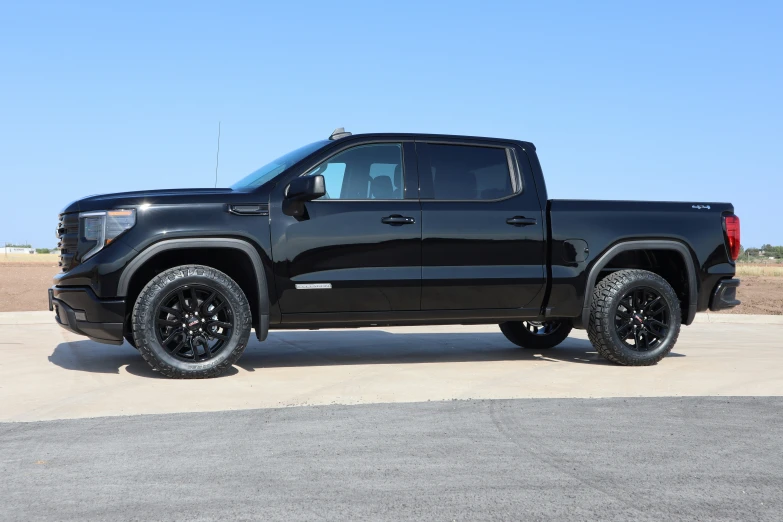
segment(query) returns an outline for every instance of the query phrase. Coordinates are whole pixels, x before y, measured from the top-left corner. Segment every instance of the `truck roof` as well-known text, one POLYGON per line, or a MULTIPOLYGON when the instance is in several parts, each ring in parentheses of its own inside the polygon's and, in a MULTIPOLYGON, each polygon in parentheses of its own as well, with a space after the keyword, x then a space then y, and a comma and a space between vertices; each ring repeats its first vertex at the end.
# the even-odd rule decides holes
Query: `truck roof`
POLYGON ((347 139, 357 139, 361 138, 365 139, 369 138, 374 139, 420 139, 424 140, 431 139, 453 140, 457 141, 461 140, 468 141, 478 140, 502 143, 514 142, 536 151, 535 145, 531 142, 521 140, 489 137, 462 135, 437 134, 419 133, 372 133, 352 134, 344 132, 334 135, 336 140, 347 139))

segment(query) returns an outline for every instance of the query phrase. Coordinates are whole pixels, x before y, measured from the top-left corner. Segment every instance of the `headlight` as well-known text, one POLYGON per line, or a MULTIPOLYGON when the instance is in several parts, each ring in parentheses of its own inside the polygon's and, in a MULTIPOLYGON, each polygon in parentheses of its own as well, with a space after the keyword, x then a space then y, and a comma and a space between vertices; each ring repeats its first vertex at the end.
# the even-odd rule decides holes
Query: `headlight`
POLYGON ((134 209, 118 210, 80 213, 80 240, 79 251, 86 251, 81 257, 82 262, 95 254, 123 233, 135 225, 136 213, 134 209))

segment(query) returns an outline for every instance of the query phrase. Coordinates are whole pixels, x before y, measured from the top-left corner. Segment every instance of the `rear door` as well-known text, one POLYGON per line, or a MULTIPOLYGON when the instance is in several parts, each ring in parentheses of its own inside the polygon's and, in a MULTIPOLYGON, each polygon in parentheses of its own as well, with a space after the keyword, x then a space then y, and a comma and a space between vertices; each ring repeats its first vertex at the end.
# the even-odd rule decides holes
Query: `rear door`
POLYGON ((422 310, 519 309, 531 308, 530 315, 536 315, 544 293, 545 263, 544 220, 534 186, 526 186, 515 147, 499 145, 495 142, 457 142, 428 140, 416 142, 422 211, 422 310))
POLYGON ((421 210, 418 198, 414 142, 392 141, 350 145, 338 150, 308 170, 304 175, 324 175, 327 195, 305 204, 305 217, 295 218, 284 214, 278 205, 272 207, 272 242, 279 302, 283 315, 308 313, 333 312, 377 312, 418 310, 420 305, 421 241, 421 210))

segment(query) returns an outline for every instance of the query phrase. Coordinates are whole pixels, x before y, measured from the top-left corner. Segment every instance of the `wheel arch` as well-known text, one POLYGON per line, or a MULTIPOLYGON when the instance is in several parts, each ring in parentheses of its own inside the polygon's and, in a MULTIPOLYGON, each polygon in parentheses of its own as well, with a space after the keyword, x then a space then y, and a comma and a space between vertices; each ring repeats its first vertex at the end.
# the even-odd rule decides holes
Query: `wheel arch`
MULTIPOLYGON (((230 238, 201 237, 199 238, 184 238, 164 240, 153 244, 141 251, 124 269, 119 279, 117 293, 119 297, 127 298, 132 284, 138 284, 134 280, 134 276, 144 270, 154 259, 162 254, 171 253, 178 251, 199 249, 204 250, 227 249, 244 256, 252 270, 252 280, 248 277, 245 283, 253 288, 243 288, 250 300, 254 295, 256 307, 251 302, 251 309, 257 310, 254 319, 254 326, 257 338, 261 341, 265 340, 269 331, 270 301, 269 289, 262 259, 258 251, 248 242, 240 239, 230 238)), ((237 283, 242 287, 241 277, 237 283)))
POLYGON ((688 298, 685 316, 682 323, 688 325, 692 323, 696 314, 698 298, 698 283, 696 270, 691 252, 685 244, 672 240, 634 240, 632 241, 625 241, 614 245, 607 250, 597 259, 588 273, 585 290, 585 296, 581 318, 582 325, 586 326, 589 321, 593 290, 601 273, 618 255, 633 251, 667 251, 676 252, 681 257, 687 273, 687 282, 688 298))

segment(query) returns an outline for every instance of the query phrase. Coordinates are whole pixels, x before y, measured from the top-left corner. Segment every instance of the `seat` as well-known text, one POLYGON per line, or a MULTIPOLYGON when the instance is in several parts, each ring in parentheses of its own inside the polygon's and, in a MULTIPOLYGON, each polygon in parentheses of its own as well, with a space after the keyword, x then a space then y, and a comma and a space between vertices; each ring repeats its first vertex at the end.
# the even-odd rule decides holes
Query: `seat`
POLYGON ((393 177, 394 190, 393 195, 393 199, 402 199, 402 192, 403 188, 402 183, 402 174, 401 165, 397 164, 394 170, 393 177))
POLYGON ((438 169, 434 182, 435 198, 443 200, 476 200, 478 197, 478 184, 474 173, 456 168, 454 169, 438 169))
POLYGON ((368 187, 370 183, 370 176, 364 169, 350 168, 345 173, 346 179, 342 190, 341 199, 361 200, 365 199, 369 199, 370 195, 368 191, 368 187))
POLYGON ((393 199, 394 195, 394 191, 391 178, 385 175, 378 176, 371 180, 370 191, 373 199, 393 199))

